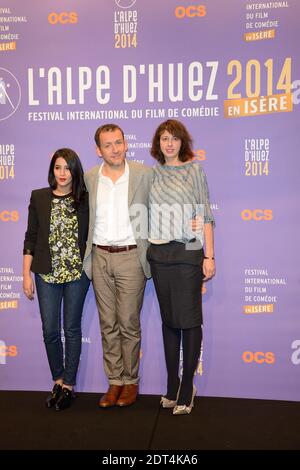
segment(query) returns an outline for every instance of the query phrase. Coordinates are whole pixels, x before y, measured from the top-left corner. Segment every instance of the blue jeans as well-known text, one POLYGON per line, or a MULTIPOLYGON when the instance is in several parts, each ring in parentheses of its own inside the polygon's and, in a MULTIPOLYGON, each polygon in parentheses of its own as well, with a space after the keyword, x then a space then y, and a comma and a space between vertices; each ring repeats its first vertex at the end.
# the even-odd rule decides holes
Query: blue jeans
POLYGON ((35 276, 36 286, 41 316, 42 321, 43 335, 45 345, 49 364, 51 371, 53 380, 62 379, 65 385, 75 385, 77 372, 80 358, 82 338, 81 325, 83 306, 90 282, 85 273, 83 272, 80 280, 60 284, 48 283, 43 280, 37 273, 35 276), (63 346, 61 335, 61 307, 63 299, 63 323, 65 339, 65 360, 64 362, 63 346))

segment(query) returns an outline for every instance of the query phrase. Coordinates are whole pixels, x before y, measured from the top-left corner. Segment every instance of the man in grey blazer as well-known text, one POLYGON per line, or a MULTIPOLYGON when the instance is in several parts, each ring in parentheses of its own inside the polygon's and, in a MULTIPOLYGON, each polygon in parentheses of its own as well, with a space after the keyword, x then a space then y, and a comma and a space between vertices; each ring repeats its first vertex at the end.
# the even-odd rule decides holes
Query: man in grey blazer
POLYGON ((138 394, 138 375, 141 339, 140 316, 146 279, 150 277, 150 269, 146 257, 148 242, 148 200, 152 170, 137 162, 126 161, 127 144, 125 140, 123 130, 115 124, 106 124, 97 129, 95 136, 97 155, 102 158, 103 162, 86 173, 85 180, 89 195, 90 214, 89 231, 84 263, 85 269, 92 279, 99 313, 103 352, 104 367, 109 383, 109 389, 102 397, 99 403, 99 407, 128 406, 135 402, 138 394))

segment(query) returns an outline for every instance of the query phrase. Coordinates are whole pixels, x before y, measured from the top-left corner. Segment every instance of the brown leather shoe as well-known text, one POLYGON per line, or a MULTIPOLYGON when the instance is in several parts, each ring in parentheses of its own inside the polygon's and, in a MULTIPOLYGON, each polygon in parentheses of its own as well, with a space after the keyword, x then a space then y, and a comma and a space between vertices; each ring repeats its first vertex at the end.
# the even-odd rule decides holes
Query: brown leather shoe
POLYGON ((120 395, 123 389, 123 386, 115 385, 110 385, 108 390, 102 397, 99 402, 99 407, 103 407, 103 408, 115 406, 120 395))
POLYGON ((123 389, 121 394, 119 398, 116 403, 117 406, 128 406, 132 404, 136 401, 138 393, 138 385, 136 384, 128 384, 123 386, 123 389))

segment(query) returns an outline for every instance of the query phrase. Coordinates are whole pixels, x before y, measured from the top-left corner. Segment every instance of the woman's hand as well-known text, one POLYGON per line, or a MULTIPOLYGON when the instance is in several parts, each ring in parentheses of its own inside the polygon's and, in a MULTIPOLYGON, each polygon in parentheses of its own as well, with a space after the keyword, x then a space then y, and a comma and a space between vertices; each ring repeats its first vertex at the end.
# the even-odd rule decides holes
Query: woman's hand
POLYGON ((201 215, 197 215, 192 219, 190 221, 190 226, 191 230, 197 234, 201 234, 203 232, 204 222, 203 218, 201 215))
POLYGON ((203 265, 203 272, 205 277, 202 279, 205 281, 213 277, 215 274, 216 273, 215 260, 208 258, 209 259, 204 258, 203 265))
POLYGON ((26 296, 29 300, 33 300, 34 298, 34 294, 35 290, 34 283, 32 279, 31 274, 25 274, 27 275, 23 275, 23 291, 26 296))

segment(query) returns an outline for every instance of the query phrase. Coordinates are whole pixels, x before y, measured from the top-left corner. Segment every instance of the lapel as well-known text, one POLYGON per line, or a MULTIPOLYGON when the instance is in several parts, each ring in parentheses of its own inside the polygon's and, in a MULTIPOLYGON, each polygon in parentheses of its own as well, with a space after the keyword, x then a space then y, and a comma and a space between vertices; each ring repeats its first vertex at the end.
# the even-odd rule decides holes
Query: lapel
POLYGON ((45 193, 45 204, 42 204, 42 220, 44 220, 47 225, 47 230, 48 236, 50 233, 50 226, 51 212, 52 192, 51 188, 47 188, 46 192, 45 193))
POLYGON ((97 196, 99 177, 99 173, 100 165, 95 168, 95 170, 92 175, 91 187, 90 196, 90 204, 91 212, 90 216, 93 221, 95 217, 95 216, 97 200, 97 196))
POLYGON ((129 178, 128 199, 128 207, 130 207, 132 203, 133 199, 133 198, 140 183, 142 173, 136 170, 136 168, 130 163, 132 162, 127 162, 129 167, 129 178))

